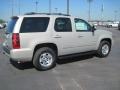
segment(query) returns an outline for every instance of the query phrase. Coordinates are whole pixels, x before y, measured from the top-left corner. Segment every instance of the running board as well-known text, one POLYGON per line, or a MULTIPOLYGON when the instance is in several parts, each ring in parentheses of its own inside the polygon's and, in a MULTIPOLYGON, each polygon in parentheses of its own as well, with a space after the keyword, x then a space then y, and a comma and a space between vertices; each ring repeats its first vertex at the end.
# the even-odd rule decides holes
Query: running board
POLYGON ((62 59, 67 58, 80 56, 87 55, 95 54, 96 53, 95 49, 94 51, 91 51, 79 53, 72 54, 60 56, 57 57, 60 59, 62 59))

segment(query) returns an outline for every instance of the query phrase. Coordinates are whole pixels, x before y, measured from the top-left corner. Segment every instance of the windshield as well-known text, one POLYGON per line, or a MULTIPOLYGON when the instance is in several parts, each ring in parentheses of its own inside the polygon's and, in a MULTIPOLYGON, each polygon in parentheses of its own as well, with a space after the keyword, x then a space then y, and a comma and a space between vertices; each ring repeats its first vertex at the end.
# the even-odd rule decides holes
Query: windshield
POLYGON ((17 20, 19 19, 17 18, 13 18, 8 22, 7 31, 8 33, 12 33, 17 20))

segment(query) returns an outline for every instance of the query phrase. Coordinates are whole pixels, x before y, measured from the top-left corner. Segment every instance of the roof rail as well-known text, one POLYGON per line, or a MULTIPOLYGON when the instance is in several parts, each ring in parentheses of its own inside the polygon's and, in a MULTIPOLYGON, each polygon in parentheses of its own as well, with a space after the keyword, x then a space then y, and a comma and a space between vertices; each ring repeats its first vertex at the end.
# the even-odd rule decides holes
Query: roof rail
POLYGON ((34 12, 30 12, 28 13, 23 14, 26 15, 43 15, 41 14, 46 15, 61 15, 65 16, 69 16, 71 15, 60 13, 38 13, 34 12))

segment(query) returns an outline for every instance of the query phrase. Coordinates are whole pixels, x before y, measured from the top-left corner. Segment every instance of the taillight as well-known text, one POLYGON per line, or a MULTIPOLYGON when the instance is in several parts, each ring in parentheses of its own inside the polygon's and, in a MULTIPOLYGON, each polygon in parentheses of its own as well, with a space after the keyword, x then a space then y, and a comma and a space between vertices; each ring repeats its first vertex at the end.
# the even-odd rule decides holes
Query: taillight
POLYGON ((20 41, 19 34, 17 33, 13 33, 12 36, 12 41, 13 49, 19 49, 20 47, 20 41))

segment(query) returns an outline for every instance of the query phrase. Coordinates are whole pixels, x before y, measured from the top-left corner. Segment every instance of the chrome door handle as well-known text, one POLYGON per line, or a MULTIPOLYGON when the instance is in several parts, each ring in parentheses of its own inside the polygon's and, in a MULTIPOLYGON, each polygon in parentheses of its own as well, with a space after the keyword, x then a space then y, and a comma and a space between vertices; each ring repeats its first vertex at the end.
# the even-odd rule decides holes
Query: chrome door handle
POLYGON ((55 35, 55 36, 52 37, 54 38, 63 38, 59 35, 55 35))

